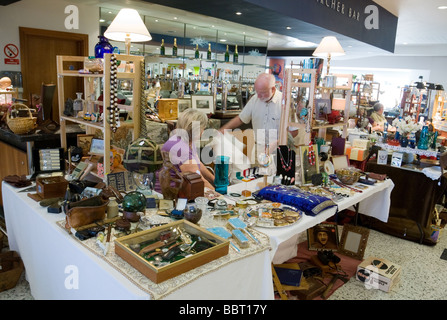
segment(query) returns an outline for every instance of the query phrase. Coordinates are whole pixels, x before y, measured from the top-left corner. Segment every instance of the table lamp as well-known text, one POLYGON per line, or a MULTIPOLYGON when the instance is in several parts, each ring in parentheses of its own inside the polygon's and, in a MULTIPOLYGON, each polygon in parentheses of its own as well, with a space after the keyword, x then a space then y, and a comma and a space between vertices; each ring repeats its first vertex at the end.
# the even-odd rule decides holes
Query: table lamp
POLYGON ((324 37, 318 46, 315 50, 312 55, 315 56, 324 58, 327 57, 327 75, 329 75, 330 63, 331 57, 334 56, 338 56, 345 55, 345 53, 343 49, 338 41, 335 36, 326 36, 328 37, 324 37))
POLYGON ((136 10, 127 8, 122 8, 119 12, 106 31, 105 30, 104 36, 111 40, 120 41, 124 41, 126 48, 126 54, 130 56, 130 50, 131 42, 143 42, 150 41, 152 38, 148 30, 140 16, 136 10))

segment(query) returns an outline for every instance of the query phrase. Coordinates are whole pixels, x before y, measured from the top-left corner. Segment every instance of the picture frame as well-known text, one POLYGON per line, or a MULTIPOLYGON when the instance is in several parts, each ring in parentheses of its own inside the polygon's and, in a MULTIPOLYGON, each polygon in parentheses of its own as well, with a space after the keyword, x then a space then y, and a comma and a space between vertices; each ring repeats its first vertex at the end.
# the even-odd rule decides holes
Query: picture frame
POLYGON ((191 98, 191 104, 192 109, 196 109, 201 111, 205 113, 205 114, 214 113, 214 103, 213 96, 211 95, 192 95, 191 98))
POLYGON ((315 102, 315 119, 318 120, 327 120, 327 114, 330 114, 331 112, 331 100, 329 99, 316 99, 315 102))
POLYGON ((315 144, 314 146, 312 146, 315 156, 315 163, 311 164, 309 160, 309 146, 299 146, 300 158, 301 176, 302 184, 307 184, 312 183, 312 175, 320 173, 320 168, 319 159, 317 147, 315 144))
POLYGON ((393 152, 391 160, 391 166, 397 167, 401 167, 402 163, 403 155, 403 153, 399 152, 393 152))
POLYGON ((339 248, 339 242, 338 229, 337 224, 333 223, 320 223, 311 228, 307 229, 308 249, 310 251, 318 251, 329 250, 337 252, 339 248))
POLYGON ((350 162, 348 156, 349 155, 338 155, 336 156, 332 156, 331 158, 332 164, 333 162, 334 171, 338 170, 339 169, 347 168, 350 166, 350 162))
POLYGON ((388 151, 386 150, 379 150, 378 153, 377 160, 377 164, 381 164, 386 165, 388 160, 388 151))
POLYGON ((98 155, 102 156, 104 153, 104 140, 102 139, 92 139, 91 145, 89 153, 91 155, 98 155))
POLYGON ((192 107, 192 103, 191 98, 178 98, 178 114, 179 114, 192 107))
POLYGON ((94 136, 93 134, 78 134, 77 137, 77 147, 81 148, 83 156, 85 156, 89 154, 92 142, 92 140, 94 136))
POLYGON ((358 260, 363 260, 364 255, 370 231, 366 228, 352 225, 348 224, 344 224, 342 234, 340 239, 338 252, 344 255, 354 258, 358 260))

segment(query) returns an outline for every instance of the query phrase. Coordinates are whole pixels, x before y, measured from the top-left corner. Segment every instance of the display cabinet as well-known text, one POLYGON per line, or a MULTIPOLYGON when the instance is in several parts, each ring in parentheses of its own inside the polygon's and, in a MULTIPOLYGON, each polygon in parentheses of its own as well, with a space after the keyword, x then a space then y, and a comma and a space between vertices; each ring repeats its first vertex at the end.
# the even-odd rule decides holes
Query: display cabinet
MULTIPOLYGON (((105 159, 109 158, 111 134, 111 127, 108 120, 110 112, 108 108, 111 104, 111 54, 105 54, 103 61, 103 71, 100 73, 80 73, 79 70, 84 69, 89 61, 88 57, 74 56, 57 56, 58 94, 58 100, 60 119, 60 131, 61 147, 67 151, 66 127, 68 123, 76 123, 86 128, 86 134, 93 134, 99 129, 103 134, 104 140, 104 148, 102 153, 105 159), (78 117, 66 114, 65 109, 65 103, 68 98, 75 98, 65 96, 64 91, 64 79, 68 77, 76 77, 83 79, 84 85, 84 111, 91 113, 99 113, 102 115, 94 121, 85 117, 78 117)), ((118 104, 118 108, 129 113, 131 120, 125 121, 120 123, 121 126, 129 126, 132 130, 133 139, 136 139, 140 133, 140 117, 142 66, 144 59, 142 56, 125 55, 115 55, 116 59, 121 63, 118 67, 116 75, 118 80, 125 81, 126 86, 121 83, 121 88, 125 87, 131 87, 130 96, 131 105, 123 104, 118 104)), ((110 171, 110 161, 104 161, 104 180, 110 171)))
POLYGON ((327 129, 342 127, 342 137, 347 138, 347 131, 351 98, 352 82, 352 74, 332 74, 336 80, 333 86, 318 86, 320 82, 318 78, 317 70, 313 69, 291 68, 285 70, 285 75, 284 96, 282 109, 280 133, 280 144, 286 144, 288 127, 297 127, 305 132, 304 139, 304 144, 308 145, 312 138, 312 132, 317 131, 317 136, 326 139, 327 129))

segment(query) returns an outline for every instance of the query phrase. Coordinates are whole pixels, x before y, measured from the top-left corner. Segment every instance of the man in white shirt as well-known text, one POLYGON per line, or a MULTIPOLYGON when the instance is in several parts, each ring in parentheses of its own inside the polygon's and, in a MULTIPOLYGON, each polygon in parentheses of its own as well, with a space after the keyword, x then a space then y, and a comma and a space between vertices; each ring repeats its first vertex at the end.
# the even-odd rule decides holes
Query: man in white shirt
MULTIPOLYGON (((276 147, 279 136, 281 113, 281 106, 282 94, 275 86, 275 79, 272 74, 262 73, 257 78, 254 85, 256 93, 248 102, 243 109, 240 114, 221 127, 219 131, 224 132, 224 130, 237 128, 243 124, 247 124, 251 121, 255 136, 255 140, 258 146, 260 145, 269 146, 270 150, 276 147)), ((294 138, 298 133, 298 128, 288 128, 294 138)))

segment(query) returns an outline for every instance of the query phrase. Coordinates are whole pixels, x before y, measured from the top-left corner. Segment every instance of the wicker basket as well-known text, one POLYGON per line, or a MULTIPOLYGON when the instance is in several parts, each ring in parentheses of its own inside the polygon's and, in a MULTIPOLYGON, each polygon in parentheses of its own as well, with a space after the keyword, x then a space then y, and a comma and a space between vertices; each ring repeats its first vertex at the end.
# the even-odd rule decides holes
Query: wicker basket
POLYGON ((0 267, 1 265, 0 274, 0 292, 14 288, 19 280, 24 268, 23 262, 16 251, 9 251, 4 253, 0 253, 0 267))
POLYGON ((32 116, 31 110, 24 104, 16 103, 11 106, 8 110, 7 115, 7 124, 11 131, 12 131, 16 134, 25 134, 33 130, 36 126, 37 118, 32 116), (29 116, 27 117, 22 117, 10 118, 12 109, 27 109, 29 116))
POLYGON ((357 182, 362 174, 357 170, 355 169, 343 168, 345 169, 339 169, 335 172, 338 179, 343 183, 347 185, 351 185, 357 182))

